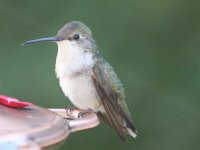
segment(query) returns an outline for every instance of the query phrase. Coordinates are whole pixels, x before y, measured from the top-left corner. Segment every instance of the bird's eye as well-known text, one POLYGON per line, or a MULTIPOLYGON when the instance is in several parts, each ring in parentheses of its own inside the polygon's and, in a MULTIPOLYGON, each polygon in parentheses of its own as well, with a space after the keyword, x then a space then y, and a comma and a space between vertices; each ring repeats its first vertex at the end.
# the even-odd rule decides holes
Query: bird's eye
POLYGON ((80 38, 79 34, 75 34, 73 37, 74 40, 78 40, 80 38))

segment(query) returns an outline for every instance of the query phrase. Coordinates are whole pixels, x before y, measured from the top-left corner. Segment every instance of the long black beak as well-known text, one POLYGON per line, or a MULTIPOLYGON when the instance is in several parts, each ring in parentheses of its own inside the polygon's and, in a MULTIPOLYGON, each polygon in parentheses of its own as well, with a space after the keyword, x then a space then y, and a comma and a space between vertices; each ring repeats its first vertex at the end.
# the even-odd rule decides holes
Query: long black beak
POLYGON ((48 37, 46 38, 42 38, 28 41, 22 44, 22 45, 29 44, 37 42, 50 41, 62 41, 63 39, 62 38, 52 37, 48 37))

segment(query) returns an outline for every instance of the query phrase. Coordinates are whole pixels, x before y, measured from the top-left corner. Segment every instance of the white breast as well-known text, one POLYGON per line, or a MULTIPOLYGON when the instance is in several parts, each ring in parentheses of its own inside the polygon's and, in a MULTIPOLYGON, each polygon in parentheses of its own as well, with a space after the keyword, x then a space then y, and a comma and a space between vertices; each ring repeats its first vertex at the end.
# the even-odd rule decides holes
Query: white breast
POLYGON ((94 61, 92 57, 92 54, 88 52, 84 52, 84 50, 77 46, 75 44, 68 41, 61 41, 63 42, 58 42, 58 52, 56 62, 56 72, 58 79, 59 77, 60 85, 65 95, 69 97, 70 101, 76 106, 80 108, 85 110, 89 109, 96 110, 99 108, 100 103, 97 97, 95 89, 91 79, 91 74, 90 72, 94 64, 94 61))
POLYGON ((59 78, 65 75, 69 76, 74 74, 75 73, 83 71, 87 69, 87 70, 92 68, 94 64, 93 56, 91 53, 83 51, 85 50, 81 48, 76 45, 77 44, 72 42, 65 40, 64 41, 58 42, 58 52, 56 60, 56 73, 58 78, 59 78))

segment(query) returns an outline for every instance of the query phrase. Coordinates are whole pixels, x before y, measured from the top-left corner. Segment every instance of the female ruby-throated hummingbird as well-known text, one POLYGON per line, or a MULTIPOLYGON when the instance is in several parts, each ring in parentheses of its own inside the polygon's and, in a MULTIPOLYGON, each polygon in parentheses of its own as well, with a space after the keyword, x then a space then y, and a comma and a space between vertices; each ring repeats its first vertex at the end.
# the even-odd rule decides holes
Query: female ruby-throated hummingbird
POLYGON ((132 136, 132 137, 136 137, 136 131, 125 101, 124 89, 121 83, 113 69, 110 65, 100 54, 98 50, 94 39, 93 38, 91 30, 87 26, 81 22, 76 21, 72 21, 63 26, 58 32, 56 36, 52 37, 44 38, 28 41, 23 44, 45 41, 53 41, 57 43, 58 47, 58 51, 56 61, 56 73, 59 80, 60 85, 64 93, 70 100, 74 105, 83 110, 91 110, 97 113, 98 116, 107 124, 114 129, 122 140, 126 142, 126 135, 128 134, 132 136))

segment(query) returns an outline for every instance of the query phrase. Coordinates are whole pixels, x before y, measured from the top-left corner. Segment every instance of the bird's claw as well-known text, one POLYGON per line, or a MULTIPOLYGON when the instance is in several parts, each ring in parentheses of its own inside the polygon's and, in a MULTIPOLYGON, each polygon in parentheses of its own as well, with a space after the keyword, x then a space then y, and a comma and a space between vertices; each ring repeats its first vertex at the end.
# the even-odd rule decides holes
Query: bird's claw
POLYGON ((72 106, 71 108, 68 104, 65 109, 66 111, 66 113, 71 112, 76 109, 78 108, 72 106))
POLYGON ((85 116, 86 115, 88 114, 86 113, 93 113, 95 111, 89 110, 85 110, 87 111, 83 111, 78 114, 78 119, 79 119, 85 116))

